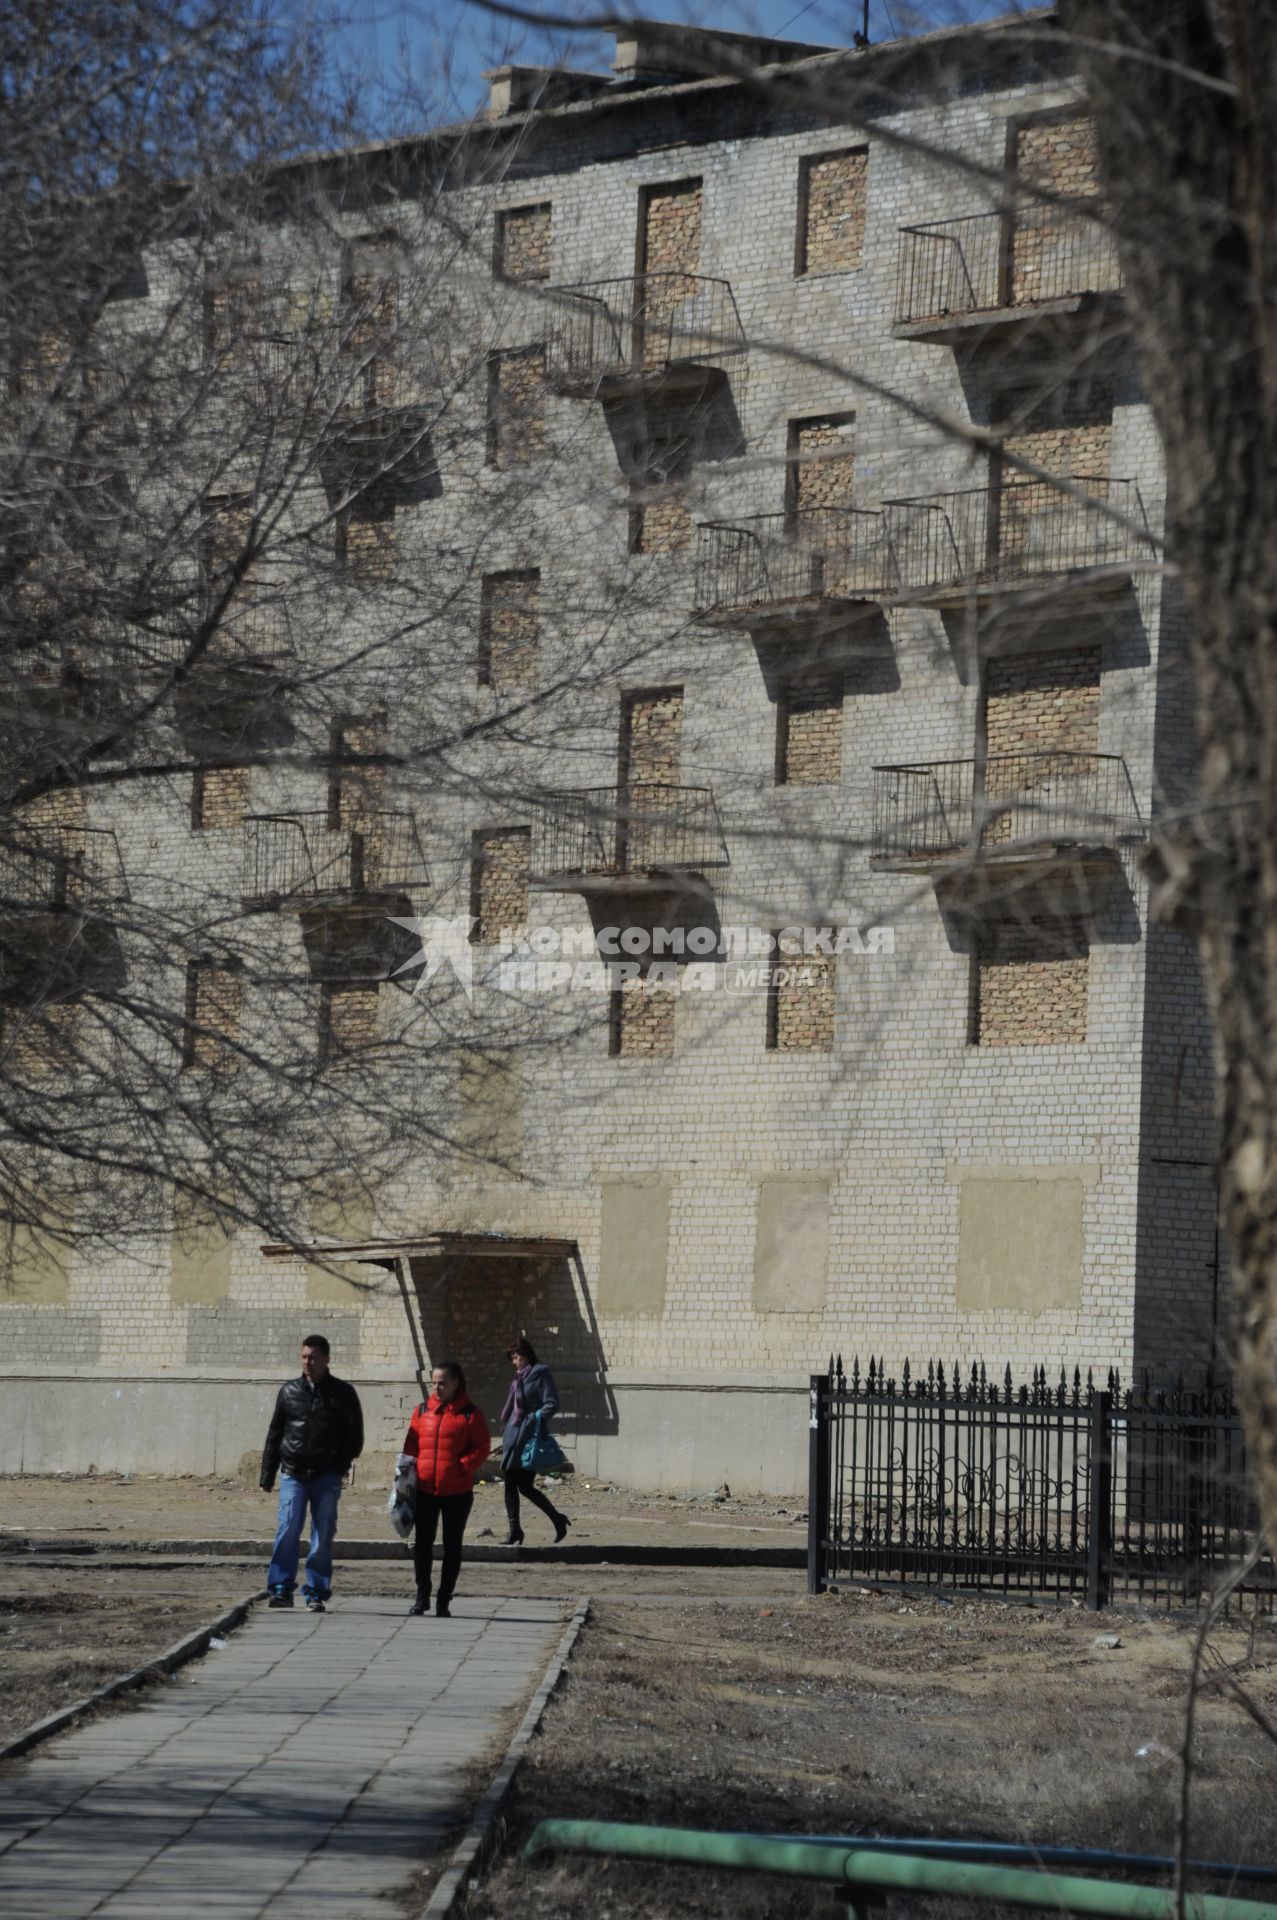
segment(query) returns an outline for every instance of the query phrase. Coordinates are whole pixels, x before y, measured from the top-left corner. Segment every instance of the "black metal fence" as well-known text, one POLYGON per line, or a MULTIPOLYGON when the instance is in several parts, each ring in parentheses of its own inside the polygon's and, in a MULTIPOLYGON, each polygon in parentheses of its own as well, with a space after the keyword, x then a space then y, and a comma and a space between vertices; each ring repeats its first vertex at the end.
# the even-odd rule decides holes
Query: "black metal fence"
POLYGON ((578 876, 604 880, 664 871, 697 871, 728 866, 729 858, 712 790, 705 788, 634 782, 627 786, 570 791, 549 795, 537 808, 533 846, 533 873, 538 878, 578 876))
POLYGON ((733 522, 703 522, 697 529, 695 606, 701 617, 768 613, 841 601, 876 599, 888 590, 890 571, 882 514, 861 509, 828 507, 751 516, 733 522))
POLYGON ((1156 551, 1138 487, 1134 480, 1072 474, 1068 492, 1052 481, 1004 479, 994 486, 884 502, 888 538, 900 589, 908 592, 945 591, 1006 585, 1152 560, 1156 551))
POLYGON ((429 875, 415 818, 409 813, 361 811, 351 824, 333 825, 327 813, 248 816, 244 824, 242 896, 248 904, 265 905, 288 900, 303 902, 331 896, 359 897, 382 891, 421 890, 429 885, 429 875))
POLYGON ((1006 855, 1044 846, 1098 847, 1113 850, 1145 841, 1147 834, 1128 769, 1122 756, 1058 751, 996 755, 935 763, 874 767, 871 861, 882 866, 932 862, 982 854, 1006 855))
POLYGON ((1121 268, 1114 236, 1099 218, 1061 207, 1036 206, 1021 209, 1012 217, 996 212, 903 227, 899 236, 895 321, 901 324, 1043 304, 1121 287, 1121 268))
POLYGON ((712 365, 745 351, 746 339, 730 284, 726 280, 670 271, 547 289, 546 334, 546 372, 552 383, 569 390, 590 388, 606 377, 654 372, 681 365, 712 365))
POLYGON ((1016 1387, 1008 1367, 1000 1383, 975 1366, 968 1374, 931 1363, 924 1374, 888 1377, 879 1362, 844 1375, 841 1359, 811 1379, 808 1589, 813 1593, 865 1581, 1074 1597, 1095 1608, 1118 1599, 1195 1606, 1229 1577, 1238 1578, 1231 1602, 1271 1612, 1277 1595, 1277 1571, 1268 1550, 1257 1552, 1258 1520, 1241 1425, 1230 1387, 1206 1377, 1196 1389, 1124 1388, 1113 1371, 1102 1389, 1078 1371, 1050 1386, 1044 1368, 1016 1387))

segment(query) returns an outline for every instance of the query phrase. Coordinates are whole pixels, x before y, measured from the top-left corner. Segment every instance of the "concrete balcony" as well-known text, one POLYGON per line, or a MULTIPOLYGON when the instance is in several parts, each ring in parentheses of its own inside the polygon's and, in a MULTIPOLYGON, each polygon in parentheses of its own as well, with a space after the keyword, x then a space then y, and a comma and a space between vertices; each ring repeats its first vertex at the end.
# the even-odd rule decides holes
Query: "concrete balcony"
POLYGON ((1125 761, 1121 756, 1063 751, 1044 751, 924 764, 875 767, 871 864, 875 869, 943 878, 1001 872, 1014 882, 1050 869, 1112 866, 1127 849, 1146 842, 1148 836, 1125 761))
POLYGON ((421 944, 413 930, 396 922, 414 916, 411 895, 429 886, 429 876, 415 820, 409 813, 361 813, 356 824, 332 825, 328 813, 250 816, 245 823, 242 899, 248 911, 291 911, 298 915, 311 979, 320 982, 384 981, 413 960, 421 944))
POLYGON ((558 393, 605 400, 653 392, 699 396, 727 377, 724 363, 746 352, 747 341, 729 282, 685 273, 655 273, 546 289, 546 379, 558 393))
POLYGON ((539 806, 534 830, 531 883, 540 888, 586 894, 664 892, 707 871, 727 867, 730 862, 713 794, 706 788, 635 782, 630 785, 551 794, 539 806))
POLYGON ((948 608, 1046 586, 1083 597, 1103 597, 1129 590, 1134 574, 1151 566, 1157 554, 1137 484, 1133 480, 1074 474, 1060 481, 1006 479, 996 486, 884 502, 886 529, 899 593, 921 605, 948 608))
POLYGON ((748 517, 734 522, 704 522, 697 528, 695 618, 702 625, 745 628, 752 632, 831 623, 859 606, 876 606, 888 593, 890 570, 883 515, 853 508, 816 508, 748 517))
POLYGON ((1097 205, 1093 212, 1034 204, 1009 215, 997 212, 902 227, 899 234, 894 336, 959 345, 977 330, 1020 325, 1027 320, 1071 316, 1119 295, 1122 279, 1117 247, 1097 205))
POLYGON ((128 887, 115 833, 81 826, 40 826, 18 818, 0 822, 0 1004, 24 1005, 72 999, 121 986, 127 973, 114 915, 116 908, 128 900, 128 887))

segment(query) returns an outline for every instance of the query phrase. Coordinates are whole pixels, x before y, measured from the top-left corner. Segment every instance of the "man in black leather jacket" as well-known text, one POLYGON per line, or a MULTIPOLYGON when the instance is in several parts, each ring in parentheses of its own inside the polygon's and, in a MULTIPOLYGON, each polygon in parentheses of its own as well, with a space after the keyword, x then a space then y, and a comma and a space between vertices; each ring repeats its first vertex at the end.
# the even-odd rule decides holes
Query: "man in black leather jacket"
POLYGON ((307 1335, 301 1350, 301 1375, 280 1387, 262 1455, 260 1485, 268 1493, 280 1474, 278 1526, 267 1582, 271 1607, 292 1607, 300 1549, 300 1533, 309 1506, 311 1529, 303 1595, 311 1612, 324 1612, 331 1591, 332 1553, 340 1491, 364 1445, 362 1409, 356 1390, 329 1370, 330 1344, 322 1334, 307 1335))

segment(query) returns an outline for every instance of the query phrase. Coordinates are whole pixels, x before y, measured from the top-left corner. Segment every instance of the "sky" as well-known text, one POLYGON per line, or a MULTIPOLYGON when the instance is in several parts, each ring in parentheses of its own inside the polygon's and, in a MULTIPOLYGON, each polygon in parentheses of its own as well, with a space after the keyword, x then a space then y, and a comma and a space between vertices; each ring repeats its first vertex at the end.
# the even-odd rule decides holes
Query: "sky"
MULTIPOLYGON (((335 65, 358 77, 373 131, 389 132, 467 118, 482 107, 485 91, 482 70, 511 61, 606 71, 613 54, 611 36, 530 27, 494 16, 479 0, 336 0, 346 16, 339 27, 325 26, 335 65)), ((634 8, 631 0, 620 0, 615 11, 800 40, 816 45, 847 46, 862 23, 864 0, 694 0, 653 0, 650 7, 634 8)), ((1007 0, 869 0, 869 34, 875 43, 963 18, 990 17, 1010 9, 1007 0)), ((531 9, 575 21, 610 12, 605 0, 522 0, 531 9)), ((291 0, 291 8, 300 18, 326 19, 334 0, 291 0)))

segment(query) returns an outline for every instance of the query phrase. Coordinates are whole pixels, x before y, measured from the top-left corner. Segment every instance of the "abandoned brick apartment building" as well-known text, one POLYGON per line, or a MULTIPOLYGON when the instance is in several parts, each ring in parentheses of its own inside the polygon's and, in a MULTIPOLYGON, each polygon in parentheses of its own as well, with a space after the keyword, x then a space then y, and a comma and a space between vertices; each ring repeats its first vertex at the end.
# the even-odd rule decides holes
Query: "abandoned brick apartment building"
MULTIPOLYGON (((831 1352, 994 1366, 1168 1367, 1213 1348, 1219 1291, 1208 1034, 1191 943, 1149 922, 1140 847, 1190 762, 1179 613, 1158 570, 1163 468, 1124 322, 1118 261, 1101 219, 1092 130, 1063 44, 1008 42, 995 24, 852 54, 736 38, 729 49, 770 69, 773 89, 703 75, 668 32, 625 29, 608 77, 507 68, 493 75, 481 166, 446 189, 471 242, 457 265, 484 335, 480 436, 417 497, 344 519, 335 536, 367 587, 361 618, 375 635, 380 579, 396 546, 428 575, 477 550, 448 695, 517 757, 501 715, 542 713, 521 788, 503 760, 447 793, 395 796, 399 913, 470 924, 474 1021, 498 995, 556 1026, 553 1044, 470 1051, 450 1084, 448 1127, 483 1151, 425 1154, 385 1193, 317 1208, 311 1227, 349 1266, 263 1256, 259 1235, 175 1219, 172 1236, 115 1263, 32 1260, 0 1311, 4 1467, 233 1468, 257 1442, 269 1393, 311 1324, 324 1324, 372 1414, 373 1446, 396 1445, 416 1366, 405 1307, 428 1355, 460 1354, 494 1414, 509 1333, 524 1326, 556 1369, 577 1464, 629 1484, 793 1488, 803 1475, 805 1379, 831 1352), (675 964, 597 992, 536 971, 545 962, 652 954, 647 936, 674 927, 685 937, 675 964), (781 928, 802 961, 763 979, 731 971, 781 928), (492 510, 494 477, 536 479, 520 524, 492 510), (845 78, 874 80, 872 115, 852 125, 837 107, 845 78)), ((151 847, 237 898, 279 898, 280 882, 240 880, 243 864, 276 860, 295 798, 277 769, 214 770, 152 830, 151 847)), ((324 963, 298 915, 273 914, 271 938, 309 942, 322 1044, 336 1054, 394 1017, 394 988, 324 963)), ((195 1067, 246 1012, 234 975, 194 971, 195 1067)), ((348 723, 381 739, 413 689, 374 667, 367 709, 348 723)), ((311 837, 381 835, 366 788, 311 837)), ((351 912, 386 907, 355 861, 341 882, 351 912)), ((90 802, 99 825, 137 834, 106 797, 90 802)))

